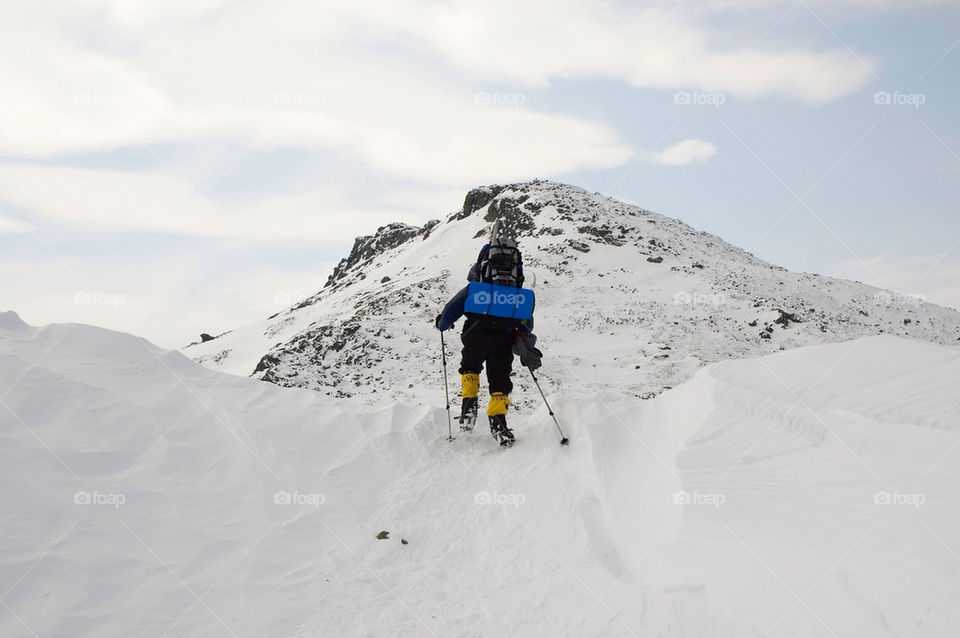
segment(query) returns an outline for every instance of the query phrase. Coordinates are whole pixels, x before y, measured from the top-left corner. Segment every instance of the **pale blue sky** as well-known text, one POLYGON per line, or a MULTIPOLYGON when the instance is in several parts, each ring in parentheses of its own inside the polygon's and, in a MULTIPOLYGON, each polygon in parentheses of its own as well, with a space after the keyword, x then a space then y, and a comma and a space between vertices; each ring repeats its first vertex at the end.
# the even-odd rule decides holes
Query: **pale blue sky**
POLYGON ((348 251, 354 237, 392 219, 418 223, 453 212, 471 186, 545 178, 577 184, 683 220, 788 268, 856 279, 958 308, 960 301, 960 12, 952 2, 723 0, 693 3, 494 2, 433 4, 416 0, 366 6, 365 2, 277 5, 210 0, 190 4, 94 2, 71 8, 41 2, 9 9, 0 29, 0 70, 6 96, 0 107, 0 301, 32 323, 83 321, 129 331, 171 347, 263 317, 322 287, 331 266, 348 251))

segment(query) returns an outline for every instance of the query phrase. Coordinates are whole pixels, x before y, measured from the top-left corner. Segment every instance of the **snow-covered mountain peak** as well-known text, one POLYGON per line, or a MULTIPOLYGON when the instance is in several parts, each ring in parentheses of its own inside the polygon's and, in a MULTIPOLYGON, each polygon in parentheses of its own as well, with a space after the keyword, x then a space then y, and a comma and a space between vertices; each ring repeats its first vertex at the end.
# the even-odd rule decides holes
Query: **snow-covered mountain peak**
POLYGON ((342 287, 363 278, 362 268, 416 238, 425 239, 439 225, 468 221, 469 227, 478 229, 472 235, 480 244, 486 236, 493 222, 499 218, 505 233, 519 240, 522 248, 550 250, 576 260, 595 244, 619 247, 632 244, 643 255, 653 258, 665 254, 680 257, 689 249, 690 254, 705 252, 716 258, 739 259, 752 264, 766 264, 713 236, 696 231, 680 221, 570 185, 541 180, 507 185, 490 185, 474 188, 467 193, 461 210, 447 217, 445 222, 434 220, 420 227, 397 223, 381 227, 373 234, 357 238, 349 255, 341 261, 328 280, 325 288, 342 287), (708 237, 708 241, 697 241, 697 237, 708 237))
MULTIPOLYGON (((542 376, 550 382, 585 389, 606 389, 637 396, 652 396, 687 379, 706 362, 753 356, 790 348, 880 334, 894 334, 939 343, 955 343, 960 335, 960 313, 853 282, 790 272, 767 263, 713 235, 696 230, 675 219, 569 185, 537 180, 518 184, 483 186, 467 192, 462 209, 419 228, 394 223, 356 241, 352 250, 317 294, 287 311, 184 351, 202 364, 288 386, 306 387, 340 396, 367 396, 385 392, 397 398, 428 393, 431 402, 440 383, 439 340, 432 321, 447 299, 466 283, 466 273, 497 218, 519 239, 529 282, 537 282, 536 330, 546 355, 542 376)), ((452 334, 447 348, 458 346, 452 334)))

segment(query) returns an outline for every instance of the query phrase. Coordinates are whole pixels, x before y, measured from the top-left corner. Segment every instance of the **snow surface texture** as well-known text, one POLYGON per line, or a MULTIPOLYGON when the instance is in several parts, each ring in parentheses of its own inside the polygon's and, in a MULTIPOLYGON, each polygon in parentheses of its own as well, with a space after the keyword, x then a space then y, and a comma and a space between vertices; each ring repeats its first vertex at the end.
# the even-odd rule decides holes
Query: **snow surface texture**
POLYGON ((377 406, 223 374, 132 336, 81 325, 26 326, 14 313, 0 314, 0 513, 0 635, 6 636, 798 636, 954 636, 960 623, 960 472, 957 461, 960 421, 960 350, 885 335, 708 365, 679 387, 646 401, 616 390, 551 396, 572 445, 563 449, 543 408, 514 421, 522 440, 512 450, 502 450, 481 430, 447 443, 445 410, 387 401, 377 406))
MULTIPOLYGON (((495 219, 500 217, 519 238, 529 279, 537 279, 536 329, 545 358, 541 375, 551 387, 573 393, 607 389, 632 396, 651 397, 692 377, 705 363, 762 355, 800 346, 841 341, 869 335, 896 334, 942 344, 956 344, 960 338, 960 313, 910 297, 845 280, 790 272, 764 262, 710 234, 698 232, 679 221, 567 185, 538 181, 476 189, 467 194, 462 210, 442 222, 432 222, 419 229, 399 224, 383 227, 375 235, 358 239, 350 256, 344 259, 322 292, 269 319, 183 350, 203 365, 285 386, 306 387, 332 395, 379 401, 385 396, 419 405, 433 404, 442 388, 439 340, 432 321, 447 300, 466 283, 466 276, 495 219)), ((540 399, 527 377, 519 374, 514 408, 530 411, 540 399)), ((459 365, 459 325, 447 338, 454 372, 459 365)))

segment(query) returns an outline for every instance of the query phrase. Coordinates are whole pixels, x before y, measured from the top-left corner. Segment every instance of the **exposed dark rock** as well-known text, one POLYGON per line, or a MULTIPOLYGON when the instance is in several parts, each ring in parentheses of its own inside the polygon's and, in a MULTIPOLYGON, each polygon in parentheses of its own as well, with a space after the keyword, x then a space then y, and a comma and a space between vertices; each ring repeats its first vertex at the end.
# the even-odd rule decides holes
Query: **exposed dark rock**
MULTIPOLYGON (((363 236, 356 238, 354 245, 348 257, 340 261, 326 283, 324 288, 333 287, 340 282, 352 271, 357 270, 359 266, 368 262, 375 257, 395 248, 418 236, 428 236, 430 232, 440 221, 432 220, 420 228, 400 223, 394 223, 380 227, 374 235, 363 236)), ((308 300, 297 307, 311 304, 313 300, 308 300)))
POLYGON ((212 341, 215 337, 212 336, 207 333, 201 333, 200 338, 203 343, 210 341, 212 341))
POLYGON ((543 226, 537 233, 536 236, 540 236, 544 234, 554 236, 558 236, 564 234, 562 229, 543 226))
POLYGON ((254 371, 254 374, 267 371, 277 364, 279 361, 278 357, 268 354, 264 355, 258 363, 254 371))
POLYGON ((658 264, 663 262, 663 257, 661 256, 657 256, 655 257, 649 257, 648 256, 647 261, 651 263, 656 263, 658 264))
POLYGON ((530 211, 533 213, 537 213, 542 209, 543 205, 542 203, 532 201, 528 201, 523 204, 525 209, 530 211))
MULTIPOLYGON (((585 234, 592 236, 605 243, 621 247, 624 243, 620 238, 614 235, 614 231, 606 225, 598 226, 592 225, 578 226, 578 233, 585 234)), ((623 236, 622 230, 619 236, 623 236)))
POLYGON ((778 308, 779 316, 774 321, 774 323, 778 324, 785 328, 789 326, 791 322, 792 323, 800 323, 802 320, 798 318, 796 314, 787 312, 783 310, 778 308))
POLYGON ((517 200, 507 197, 503 197, 492 200, 487 209, 487 213, 484 218, 488 223, 500 219, 502 227, 506 234, 516 237, 531 235, 536 226, 531 213, 521 207, 517 200))
POLYGON ((486 206, 498 195, 505 190, 506 186, 494 185, 471 189, 466 195, 461 212, 452 218, 451 221, 466 218, 478 210, 486 206))

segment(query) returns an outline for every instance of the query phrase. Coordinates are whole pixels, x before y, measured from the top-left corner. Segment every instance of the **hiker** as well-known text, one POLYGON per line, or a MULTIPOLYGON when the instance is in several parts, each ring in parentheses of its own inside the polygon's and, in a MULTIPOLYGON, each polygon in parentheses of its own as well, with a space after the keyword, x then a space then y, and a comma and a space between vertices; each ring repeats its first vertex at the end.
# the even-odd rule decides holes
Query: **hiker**
POLYGON ((511 377, 514 354, 520 356, 521 364, 533 370, 540 368, 542 353, 535 347, 536 337, 533 333, 533 292, 522 288, 524 280, 521 254, 514 239, 497 236, 483 247, 468 276, 470 284, 455 295, 436 318, 435 325, 441 332, 450 329, 461 316, 466 316, 461 338, 463 345, 460 369, 462 388, 462 406, 459 418, 462 430, 472 430, 478 414, 479 374, 486 367, 490 398, 487 411, 492 436, 502 445, 511 446, 515 438, 506 421, 510 393, 513 387, 511 377))

